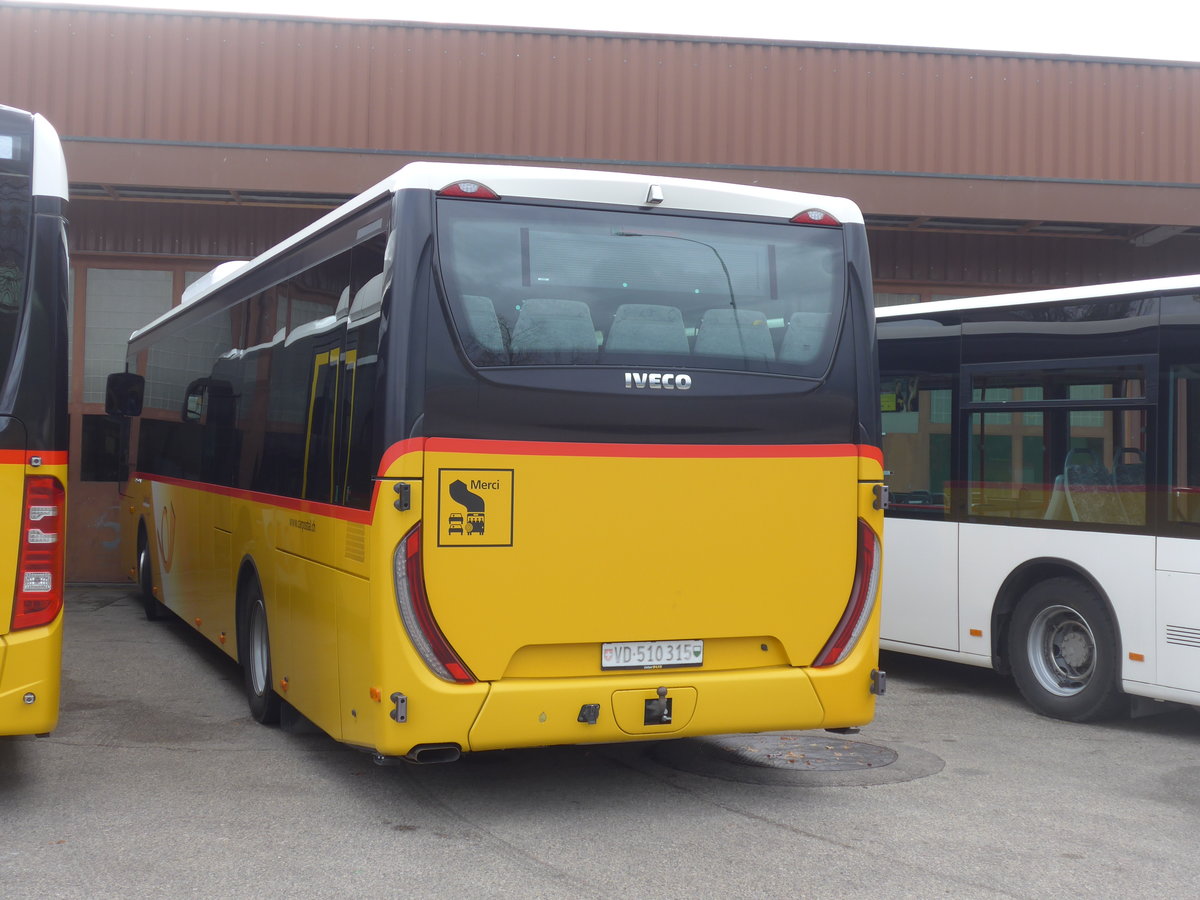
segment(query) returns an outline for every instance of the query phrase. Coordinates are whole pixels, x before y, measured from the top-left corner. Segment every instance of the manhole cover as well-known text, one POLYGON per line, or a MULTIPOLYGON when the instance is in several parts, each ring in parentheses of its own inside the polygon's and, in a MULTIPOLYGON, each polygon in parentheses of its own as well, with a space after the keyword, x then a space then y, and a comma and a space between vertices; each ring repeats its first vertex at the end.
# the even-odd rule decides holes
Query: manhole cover
POLYGON ((719 737, 708 741, 711 752, 726 754, 734 760, 744 765, 772 768, 814 771, 849 771, 887 766, 897 761, 898 753, 889 748, 864 742, 799 734, 751 734, 719 737))
POLYGON ((944 761, 927 751, 900 745, 885 746, 822 732, 773 732, 760 734, 739 734, 663 742, 654 749, 653 756, 658 762, 684 772, 736 782, 778 785, 811 786, 859 786, 902 782, 938 773, 944 766, 944 761))

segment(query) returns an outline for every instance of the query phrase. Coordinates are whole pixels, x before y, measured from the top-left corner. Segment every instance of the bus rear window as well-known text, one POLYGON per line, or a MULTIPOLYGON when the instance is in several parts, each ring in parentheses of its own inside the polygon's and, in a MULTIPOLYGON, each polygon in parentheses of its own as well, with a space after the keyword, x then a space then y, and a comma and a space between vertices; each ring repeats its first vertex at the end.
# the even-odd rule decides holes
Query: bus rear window
POLYGON ((645 213, 443 200, 438 203, 439 264, 456 329, 469 358, 478 366, 613 365, 665 365, 821 377, 827 368, 843 307, 845 262, 841 231, 835 229, 645 213))

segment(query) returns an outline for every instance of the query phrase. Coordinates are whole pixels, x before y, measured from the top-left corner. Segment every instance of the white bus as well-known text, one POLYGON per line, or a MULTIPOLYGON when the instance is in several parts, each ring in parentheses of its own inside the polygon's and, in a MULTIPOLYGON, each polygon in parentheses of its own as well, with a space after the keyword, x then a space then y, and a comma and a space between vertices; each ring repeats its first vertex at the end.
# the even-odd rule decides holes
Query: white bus
POLYGON ((877 310, 886 477, 892 498, 887 520, 888 557, 883 584, 882 647, 1011 672, 1026 701, 1044 715, 1082 722, 1129 711, 1130 696, 1200 705, 1200 286, 1199 275, 893 307, 877 310))

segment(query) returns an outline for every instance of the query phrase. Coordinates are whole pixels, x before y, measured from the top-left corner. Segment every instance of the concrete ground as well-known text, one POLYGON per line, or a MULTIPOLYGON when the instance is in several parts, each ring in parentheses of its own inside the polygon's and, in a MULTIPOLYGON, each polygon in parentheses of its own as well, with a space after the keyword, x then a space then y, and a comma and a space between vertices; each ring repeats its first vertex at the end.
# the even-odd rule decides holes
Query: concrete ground
MULTIPOLYGON (((1041 718, 1024 706, 1011 683, 987 671, 893 655, 884 657, 891 681, 875 722, 854 738, 895 761, 868 770, 807 777, 733 763, 719 741, 559 748, 483 754, 446 766, 384 768, 318 734, 289 734, 248 719, 237 666, 178 621, 147 623, 130 589, 76 586, 68 597, 62 718, 51 737, 0 739, 0 893, 5 897, 509 897, 586 898, 1192 896, 1200 876, 1200 716, 1188 710, 1098 725, 1077 725, 1041 718)), ((816 732, 769 738, 809 750, 821 744, 840 754, 847 739, 816 732)))

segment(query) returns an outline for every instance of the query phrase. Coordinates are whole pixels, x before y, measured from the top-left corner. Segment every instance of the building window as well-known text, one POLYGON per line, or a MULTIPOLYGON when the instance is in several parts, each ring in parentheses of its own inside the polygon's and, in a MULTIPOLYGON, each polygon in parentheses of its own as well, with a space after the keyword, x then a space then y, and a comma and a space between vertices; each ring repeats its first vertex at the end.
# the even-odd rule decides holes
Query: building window
POLYGON ((168 271, 103 269, 91 268, 87 270, 83 403, 103 403, 105 398, 105 384, 108 374, 124 370, 128 340, 133 331, 143 326, 171 307, 174 275, 168 271))
POLYGON ((128 424, 104 415, 82 415, 82 421, 79 477, 81 481, 117 482, 123 480, 123 452, 122 431, 128 424))

